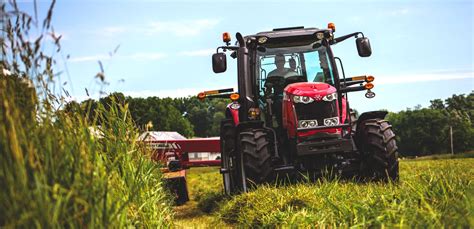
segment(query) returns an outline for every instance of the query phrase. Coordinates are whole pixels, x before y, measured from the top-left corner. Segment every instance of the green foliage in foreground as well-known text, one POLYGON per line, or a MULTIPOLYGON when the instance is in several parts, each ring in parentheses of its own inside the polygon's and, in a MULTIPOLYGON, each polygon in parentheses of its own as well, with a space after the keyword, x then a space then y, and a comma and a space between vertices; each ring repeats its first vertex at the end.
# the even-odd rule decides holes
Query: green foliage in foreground
POLYGON ((449 226, 458 227, 466 227, 474 225, 473 215, 474 177, 473 159, 459 159, 428 161, 403 161, 400 165, 401 178, 399 184, 361 183, 337 181, 323 181, 313 184, 300 184, 278 188, 271 186, 261 187, 254 191, 234 197, 228 202, 224 202, 217 214, 224 221, 231 224, 248 227, 292 225, 297 226, 332 225, 337 227, 358 226, 369 227, 367 226, 441 227, 449 226))
POLYGON ((64 97, 51 93, 56 75, 53 70, 53 58, 40 51, 41 36, 51 33, 54 39, 54 31, 49 31, 53 4, 48 13, 48 17, 42 24, 44 33, 33 43, 22 39, 27 36, 33 19, 16 8, 14 13, 5 15, 7 38, 4 53, 6 59, 1 62, 0 69, 0 228, 93 228, 100 227, 122 228, 130 226, 150 228, 165 227, 171 224, 172 212, 170 208, 168 197, 162 187, 161 174, 157 165, 150 160, 147 150, 137 142, 138 132, 133 123, 126 104, 122 105, 113 100, 105 106, 98 106, 93 120, 89 120, 78 112, 65 112, 55 107, 63 105, 64 97))
POLYGON ((11 84, 18 81, 1 75, 0 96, 0 151, 0 226, 16 227, 18 226, 65 227, 69 226, 86 227, 106 226, 121 227, 129 225, 151 227, 169 225, 172 216, 167 197, 162 187, 161 176, 158 166, 149 159, 144 148, 136 142, 138 134, 127 112, 127 108, 113 105, 107 111, 102 107, 97 119, 103 120, 101 127, 85 121, 82 116, 59 112, 44 111, 34 119, 28 118, 30 112, 24 110, 16 101, 14 88, 11 84), (90 127, 100 130, 94 134, 90 127))

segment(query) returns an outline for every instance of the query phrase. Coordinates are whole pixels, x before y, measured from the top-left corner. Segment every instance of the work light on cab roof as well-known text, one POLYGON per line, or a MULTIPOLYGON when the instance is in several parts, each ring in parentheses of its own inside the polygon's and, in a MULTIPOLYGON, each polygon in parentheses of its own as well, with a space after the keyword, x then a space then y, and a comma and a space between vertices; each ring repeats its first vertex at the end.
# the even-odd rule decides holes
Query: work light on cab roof
POLYGON ((328 23, 328 29, 331 29, 334 33, 336 31, 336 27, 334 23, 330 22, 332 23, 328 23))
POLYGON ((229 33, 228 32, 224 32, 222 36, 224 44, 225 43, 227 44, 225 45, 230 45, 231 37, 229 33))

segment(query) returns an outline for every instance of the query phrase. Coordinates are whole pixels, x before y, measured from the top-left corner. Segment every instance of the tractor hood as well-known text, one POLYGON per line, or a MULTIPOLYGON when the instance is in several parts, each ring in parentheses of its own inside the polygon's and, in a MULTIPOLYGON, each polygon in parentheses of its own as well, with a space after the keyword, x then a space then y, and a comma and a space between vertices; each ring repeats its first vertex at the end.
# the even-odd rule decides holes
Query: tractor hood
POLYGON ((336 89, 332 86, 326 83, 318 82, 303 82, 301 83, 294 83, 289 85, 285 88, 285 92, 287 95, 300 96, 305 96, 315 98, 316 100, 320 100, 323 96, 336 92, 336 89))

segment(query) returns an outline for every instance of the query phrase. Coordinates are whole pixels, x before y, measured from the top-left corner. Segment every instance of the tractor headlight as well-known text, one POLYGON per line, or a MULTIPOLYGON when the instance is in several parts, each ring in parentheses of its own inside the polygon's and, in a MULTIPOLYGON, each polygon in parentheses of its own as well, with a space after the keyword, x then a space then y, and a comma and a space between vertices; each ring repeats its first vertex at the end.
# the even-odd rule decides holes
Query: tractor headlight
POLYGON ((269 38, 263 36, 258 38, 258 43, 262 44, 266 42, 268 39, 269 38))
POLYGON ((317 120, 300 120, 298 123, 299 128, 312 128, 317 126, 317 120))
POLYGON ((334 126, 339 124, 339 117, 334 117, 330 118, 325 118, 324 121, 324 125, 327 126, 334 126))
POLYGON ((321 33, 316 33, 316 37, 319 41, 320 40, 324 38, 324 33, 320 32, 321 33))
POLYGON ((307 104, 313 102, 314 100, 313 98, 305 96, 293 96, 293 102, 298 103, 302 103, 307 104))
POLYGON ((337 93, 335 92, 336 93, 332 93, 325 96, 323 98, 324 101, 328 101, 329 102, 334 100, 337 99, 337 93))

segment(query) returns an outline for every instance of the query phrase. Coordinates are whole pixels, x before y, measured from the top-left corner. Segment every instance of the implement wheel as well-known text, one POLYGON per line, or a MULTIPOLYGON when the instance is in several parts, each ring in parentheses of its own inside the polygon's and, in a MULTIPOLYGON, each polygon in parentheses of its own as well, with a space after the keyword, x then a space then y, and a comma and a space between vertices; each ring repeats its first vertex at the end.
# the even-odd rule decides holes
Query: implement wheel
POLYGON ((239 187, 237 187, 236 179, 238 181, 238 175, 236 171, 235 154, 236 149, 235 140, 235 130, 234 123, 232 119, 225 119, 221 121, 220 137, 221 149, 221 168, 223 179, 224 190, 226 194, 231 194, 239 191, 239 187))

